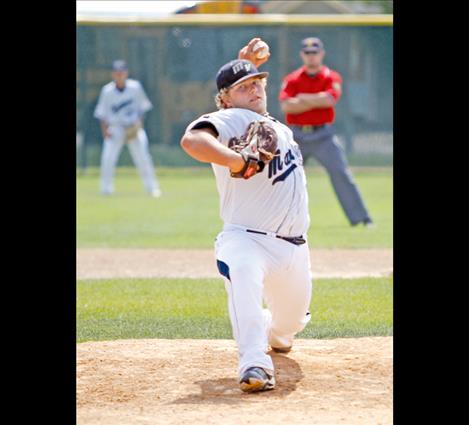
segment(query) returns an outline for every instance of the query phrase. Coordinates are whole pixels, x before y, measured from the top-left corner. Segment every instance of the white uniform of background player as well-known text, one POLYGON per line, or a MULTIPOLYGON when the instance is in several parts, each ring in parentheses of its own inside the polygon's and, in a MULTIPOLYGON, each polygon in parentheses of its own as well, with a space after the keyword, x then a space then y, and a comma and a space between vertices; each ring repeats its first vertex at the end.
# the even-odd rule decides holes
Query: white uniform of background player
POLYGON ((149 150, 149 145, 147 135, 143 127, 138 130, 135 137, 130 140, 126 140, 126 129, 137 122, 142 122, 144 114, 153 108, 139 81, 127 78, 127 64, 121 59, 113 62, 113 81, 103 86, 95 111, 94 116, 100 120, 103 131, 104 141, 101 159, 101 193, 106 194, 114 193, 114 173, 123 145, 127 144, 133 161, 137 168, 142 179, 144 187, 148 194, 157 197, 161 195, 158 181, 156 177, 153 162, 149 150))
MULTIPOLYGON (((269 378, 274 376, 274 366, 271 357, 267 354, 269 345, 277 351, 288 351, 293 343, 294 335, 305 327, 310 318, 309 309, 312 291, 312 281, 308 243, 296 244, 277 237, 306 237, 309 224, 308 198, 301 154, 289 128, 266 113, 261 114, 245 108, 229 107, 203 116, 189 124, 181 141, 182 146, 193 158, 212 163, 220 199, 220 212, 224 225, 223 230, 217 237, 215 243, 215 254, 218 268, 224 279, 233 334, 238 346, 241 390, 252 391, 271 389, 275 384, 275 379, 265 380, 251 387, 246 376, 252 368, 260 367, 267 373, 269 378), (246 180, 230 176, 230 157, 232 151, 220 148, 218 153, 201 151, 207 132, 201 133, 202 129, 211 128, 213 139, 207 143, 227 145, 230 138, 242 136, 251 122, 258 120, 267 120, 277 132, 279 153, 261 172, 246 180), (267 308, 263 309, 263 300, 267 308), (226 160, 221 157, 226 154, 226 160)), ((238 86, 244 81, 251 93, 246 100, 255 99, 254 91, 261 88, 250 88, 254 77, 268 74, 258 72, 255 67, 242 68, 248 61, 235 60, 222 67, 217 76, 218 88, 238 86)), ((264 108, 255 108, 262 112, 264 108)))

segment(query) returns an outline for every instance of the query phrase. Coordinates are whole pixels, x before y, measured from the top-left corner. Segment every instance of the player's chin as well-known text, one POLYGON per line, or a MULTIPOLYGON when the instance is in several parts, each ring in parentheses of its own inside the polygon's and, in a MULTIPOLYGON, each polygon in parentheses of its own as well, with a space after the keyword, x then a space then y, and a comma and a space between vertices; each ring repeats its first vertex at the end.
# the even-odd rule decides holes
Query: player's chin
POLYGON ((249 105, 249 109, 260 114, 262 114, 266 112, 266 102, 262 99, 257 99, 252 101, 251 101, 249 105))

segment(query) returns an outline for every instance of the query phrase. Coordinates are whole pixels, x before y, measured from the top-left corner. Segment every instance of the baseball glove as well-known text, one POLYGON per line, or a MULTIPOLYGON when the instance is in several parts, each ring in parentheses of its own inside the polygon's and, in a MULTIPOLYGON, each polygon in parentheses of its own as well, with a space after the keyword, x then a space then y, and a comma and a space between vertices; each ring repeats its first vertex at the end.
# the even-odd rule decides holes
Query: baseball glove
POLYGON ((273 127, 266 121, 261 120, 251 122, 248 127, 245 134, 238 138, 234 137, 229 140, 228 145, 229 148, 241 154, 245 163, 243 168, 239 171, 235 173, 231 172, 231 177, 248 179, 258 173, 262 172, 266 164, 270 161, 277 155, 278 143, 278 137, 273 127))
POLYGON ((129 126, 125 128, 125 139, 126 143, 130 142, 131 141, 137 137, 138 132, 142 126, 141 122, 140 121, 136 121, 136 122, 129 126))

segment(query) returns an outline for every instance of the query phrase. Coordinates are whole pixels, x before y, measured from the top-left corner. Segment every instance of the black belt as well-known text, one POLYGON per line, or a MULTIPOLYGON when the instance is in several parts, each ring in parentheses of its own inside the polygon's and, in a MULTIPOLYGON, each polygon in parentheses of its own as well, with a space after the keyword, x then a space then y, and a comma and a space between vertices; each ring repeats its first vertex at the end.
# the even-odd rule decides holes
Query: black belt
MULTIPOLYGON (((301 245, 305 243, 307 241, 302 237, 304 236, 286 237, 276 235, 276 238, 282 239, 295 245, 301 245)), ((246 229, 246 232, 267 235, 267 233, 259 231, 252 230, 250 229, 246 229)))
POLYGON ((301 131, 306 133, 313 132, 325 127, 325 124, 321 125, 297 125, 297 126, 301 131))

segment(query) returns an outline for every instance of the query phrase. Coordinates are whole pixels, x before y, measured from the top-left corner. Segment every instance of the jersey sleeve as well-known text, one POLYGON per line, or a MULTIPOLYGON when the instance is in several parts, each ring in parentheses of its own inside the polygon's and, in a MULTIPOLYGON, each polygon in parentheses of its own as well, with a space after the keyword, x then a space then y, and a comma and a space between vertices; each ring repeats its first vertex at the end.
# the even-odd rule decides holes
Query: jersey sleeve
POLYGON ((208 127, 212 127, 218 135, 218 140, 224 144, 227 144, 228 135, 227 134, 227 127, 226 120, 223 120, 220 114, 223 115, 223 111, 213 113, 204 115, 195 120, 188 125, 186 129, 186 132, 190 130, 199 128, 203 128, 204 124, 208 127), (223 142, 226 141, 226 143, 223 142))
POLYGON ((105 89, 103 88, 100 93, 96 107, 94 113, 94 117, 100 120, 107 120, 108 114, 106 104, 106 98, 105 89))
POLYGON ((335 72, 336 71, 331 71, 331 72, 327 79, 326 78, 325 89, 324 91, 328 93, 333 97, 336 102, 340 99, 342 92, 342 79, 339 73, 335 72))
POLYGON ((287 99, 288 98, 295 97, 298 93, 298 89, 297 91, 296 86, 293 81, 289 80, 286 76, 283 81, 278 97, 279 101, 283 101, 287 99))
POLYGON ((153 108, 152 104, 148 98, 141 84, 139 82, 137 85, 137 91, 136 98, 138 109, 139 114, 140 116, 147 112, 153 108))

